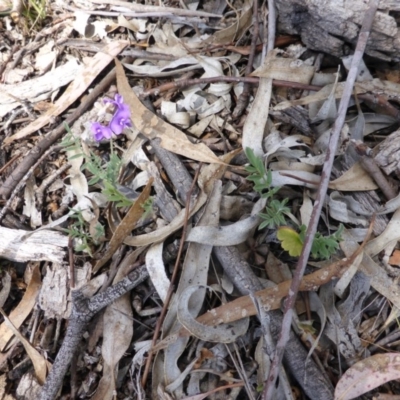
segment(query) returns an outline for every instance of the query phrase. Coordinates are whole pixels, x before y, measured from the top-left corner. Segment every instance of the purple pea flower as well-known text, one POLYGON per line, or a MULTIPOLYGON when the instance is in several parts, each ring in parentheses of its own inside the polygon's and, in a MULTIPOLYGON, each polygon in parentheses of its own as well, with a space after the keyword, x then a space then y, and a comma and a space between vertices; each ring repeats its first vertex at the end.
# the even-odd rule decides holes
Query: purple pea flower
POLYGON ((110 103, 114 105, 115 109, 114 114, 108 126, 104 126, 97 122, 92 123, 91 127, 94 137, 96 141, 100 141, 103 139, 110 139, 113 133, 117 135, 121 134, 124 128, 132 126, 130 119, 130 110, 128 105, 123 102, 123 98, 120 94, 115 94, 114 100, 108 99, 104 99, 104 103, 110 103))
POLYGON ((96 141, 100 141, 103 139, 110 139, 112 135, 112 132, 109 126, 104 126, 102 125, 98 122, 94 122, 91 126, 92 131, 94 135, 94 137, 96 141))
POLYGON ((109 128, 110 127, 114 134, 118 135, 122 133, 123 129, 126 127, 131 127, 130 116, 130 110, 127 104, 123 102, 123 98, 120 94, 116 94, 114 100, 106 99, 103 101, 106 103, 110 103, 116 106, 116 110, 114 115, 109 124, 109 128))

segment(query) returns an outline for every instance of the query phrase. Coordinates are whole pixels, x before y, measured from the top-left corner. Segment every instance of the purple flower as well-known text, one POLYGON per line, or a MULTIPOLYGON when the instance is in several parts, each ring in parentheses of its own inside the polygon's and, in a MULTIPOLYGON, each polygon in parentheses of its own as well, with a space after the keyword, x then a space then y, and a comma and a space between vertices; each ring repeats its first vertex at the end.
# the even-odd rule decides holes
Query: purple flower
POLYGON ((117 135, 121 134, 125 127, 131 127, 132 125, 130 119, 130 110, 128 105, 123 102, 123 98, 120 94, 115 94, 114 100, 108 99, 104 99, 104 103, 110 103, 114 105, 115 109, 114 114, 108 126, 104 126, 97 122, 92 123, 91 127, 94 137, 96 141, 100 141, 103 139, 110 139, 113 133, 117 135))
POLYGON ((94 135, 94 137, 96 141, 100 141, 103 139, 110 139, 112 135, 112 132, 109 126, 104 126, 102 125, 98 122, 94 122, 91 126, 92 131, 94 135))
POLYGON ((123 102, 123 98, 120 94, 116 94, 114 100, 106 99, 103 101, 106 103, 110 103, 116 106, 116 110, 114 115, 109 124, 109 128, 110 127, 114 134, 118 135, 122 133, 123 129, 126 127, 131 127, 130 116, 130 110, 127 104, 123 102))

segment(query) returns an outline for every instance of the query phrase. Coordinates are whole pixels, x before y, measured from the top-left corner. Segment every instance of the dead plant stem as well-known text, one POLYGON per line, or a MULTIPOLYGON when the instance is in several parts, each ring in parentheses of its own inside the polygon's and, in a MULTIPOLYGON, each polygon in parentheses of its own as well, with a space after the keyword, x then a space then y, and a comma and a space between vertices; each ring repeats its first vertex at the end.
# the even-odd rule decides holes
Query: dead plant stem
MULTIPOLYGON (((253 7, 252 20, 253 30, 250 51, 247 64, 245 71, 245 75, 249 75, 253 69, 254 57, 255 57, 257 41, 259 36, 258 9, 258 0, 253 0, 253 7)), ((249 102, 250 96, 250 84, 245 82, 242 92, 239 97, 235 108, 232 114, 233 119, 236 119, 242 115, 247 106, 249 102)))
POLYGON ((337 118, 332 129, 329 145, 326 152, 326 157, 321 176, 321 180, 306 236, 302 252, 300 256, 288 295, 284 304, 284 314, 281 331, 267 380, 265 382, 265 387, 263 395, 263 400, 271 400, 274 398, 275 386, 283 356, 289 337, 293 315, 293 309, 308 260, 314 238, 327 191, 333 163, 338 145, 340 134, 345 121, 346 113, 349 102, 357 75, 359 66, 365 49, 372 25, 375 14, 379 4, 379 0, 370 0, 363 22, 347 79, 344 87, 343 94, 341 99, 337 118))

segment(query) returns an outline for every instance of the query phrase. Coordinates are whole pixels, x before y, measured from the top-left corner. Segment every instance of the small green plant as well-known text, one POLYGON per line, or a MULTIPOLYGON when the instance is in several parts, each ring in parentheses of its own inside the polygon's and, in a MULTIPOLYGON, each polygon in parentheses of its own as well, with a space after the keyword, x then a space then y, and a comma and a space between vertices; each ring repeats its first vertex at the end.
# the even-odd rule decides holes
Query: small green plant
MULTIPOLYGON (((131 206, 133 202, 129 199, 116 188, 115 184, 118 180, 118 176, 122 161, 113 150, 112 145, 112 141, 110 141, 111 150, 109 160, 105 162, 96 154, 91 151, 88 155, 84 154, 79 138, 75 138, 68 126, 65 126, 67 133, 61 142, 66 152, 75 153, 69 156, 69 161, 83 156, 84 162, 80 170, 85 170, 90 174, 90 178, 88 182, 88 186, 98 185, 101 189, 102 194, 106 197, 107 201, 114 202, 117 207, 127 207, 131 206)), ((73 209, 70 216, 72 222, 66 232, 74 239, 75 245, 75 251, 82 251, 86 252, 92 256, 91 248, 99 243, 100 239, 105 237, 105 227, 98 222, 88 224, 83 217, 82 211, 73 209)))
MULTIPOLYGON (((338 250, 339 246, 339 242, 343 240, 341 236, 344 228, 343 224, 340 224, 337 231, 333 234, 328 236, 324 236, 318 232, 315 235, 312 245, 311 253, 314 258, 318 258, 327 259, 338 250)), ((305 240, 305 236, 307 228, 304 224, 300 228, 300 232, 299 234, 303 244, 305 240)))
POLYGON ((98 183, 102 188, 102 192, 110 202, 115 202, 117 207, 129 207, 133 202, 124 195, 116 188, 115 184, 118 180, 118 176, 122 161, 119 157, 113 150, 112 141, 110 141, 111 150, 109 160, 105 163, 100 156, 92 152, 88 156, 84 154, 80 143, 78 139, 74 137, 69 127, 65 126, 67 133, 61 142, 61 144, 67 152, 72 151, 78 153, 70 158, 70 160, 79 157, 84 157, 85 161, 80 169, 88 171, 92 175, 88 183, 89 187, 98 183))
POLYGON ((144 219, 146 218, 152 213, 153 209, 153 199, 154 198, 150 197, 141 205, 142 209, 143 207, 144 213, 142 217, 144 219))
POLYGON ((97 245, 100 239, 104 237, 105 231, 103 226, 98 222, 94 225, 92 234, 88 233, 86 229, 87 224, 82 214, 82 210, 72 209, 70 210, 74 213, 69 214, 72 221, 68 229, 64 229, 67 234, 74 240, 74 247, 75 251, 80 252, 85 252, 92 256, 92 244, 97 245))
POLYGON ((251 165, 245 167, 246 171, 251 174, 246 178, 254 183, 254 189, 259 193, 261 197, 271 201, 266 205, 265 213, 260 213, 259 215, 263 220, 258 229, 262 229, 266 227, 272 229, 280 225, 286 224, 285 216, 284 215, 290 212, 290 209, 286 206, 288 199, 281 201, 276 199, 272 199, 280 189, 279 187, 271 188, 272 180, 272 175, 271 171, 267 171, 261 158, 257 157, 250 148, 246 148, 245 153, 251 165))
POLYGON ((29 28, 32 29, 37 25, 41 25, 42 22, 46 19, 47 15, 47 10, 48 6, 47 4, 47 0, 24 0, 23 3, 24 4, 22 13, 26 20, 29 28))
MULTIPOLYGON (((285 214, 289 214, 290 210, 286 205, 289 199, 278 200, 273 198, 279 190, 279 187, 271 188, 272 180, 272 175, 271 171, 267 170, 261 158, 256 156, 250 148, 246 148, 245 152, 250 164, 245 170, 251 174, 246 178, 254 183, 254 188, 260 195, 260 196, 269 200, 266 206, 265 211, 259 214, 262 219, 259 229, 267 227, 271 229, 278 227, 277 236, 284 250, 288 251, 290 255, 296 257, 300 255, 305 239, 307 227, 303 225, 299 228, 300 233, 290 227, 286 226, 285 214)), ((344 227, 341 223, 338 229, 334 234, 328 236, 324 236, 317 231, 313 242, 311 252, 313 258, 320 259, 327 259, 338 250, 339 243, 342 239, 341 237, 344 227)))

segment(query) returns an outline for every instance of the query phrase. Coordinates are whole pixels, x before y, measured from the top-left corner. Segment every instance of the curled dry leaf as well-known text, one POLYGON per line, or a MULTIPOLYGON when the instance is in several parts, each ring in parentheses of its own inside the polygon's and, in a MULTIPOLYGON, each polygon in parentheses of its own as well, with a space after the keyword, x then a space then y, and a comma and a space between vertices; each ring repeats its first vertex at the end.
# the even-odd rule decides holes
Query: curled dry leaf
POLYGON ((178 318, 181 324, 194 336, 202 340, 207 341, 221 343, 232 343, 240 336, 247 332, 249 322, 249 318, 245 316, 245 317, 230 323, 229 325, 223 324, 216 326, 208 326, 196 321, 190 312, 188 307, 191 295, 204 288, 207 286, 190 286, 183 291, 178 303, 178 318))
POLYGON ((260 219, 257 215, 253 215, 245 219, 229 225, 221 227, 207 226, 198 226, 192 229, 188 235, 187 241, 216 246, 230 246, 240 244, 247 240, 253 229, 256 228, 260 221, 260 219))
POLYGON ((349 368, 341 378, 336 386, 335 393, 335 400, 350 400, 362 395, 383 384, 392 380, 400 379, 400 357, 399 353, 388 353, 384 354, 377 354, 354 364, 351 368, 349 368))

